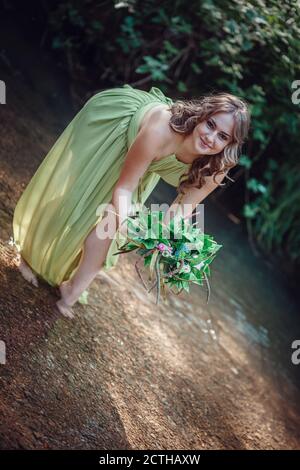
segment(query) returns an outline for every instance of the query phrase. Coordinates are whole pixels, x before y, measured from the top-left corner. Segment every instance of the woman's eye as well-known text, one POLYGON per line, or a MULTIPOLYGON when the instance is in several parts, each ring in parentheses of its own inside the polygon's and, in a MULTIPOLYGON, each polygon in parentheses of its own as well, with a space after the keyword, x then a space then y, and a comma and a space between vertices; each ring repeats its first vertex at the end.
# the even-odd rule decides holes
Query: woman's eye
MULTIPOLYGON (((214 128, 214 125, 212 121, 208 120, 207 122, 207 126, 212 129, 214 128)), ((226 141, 227 141, 227 136, 224 134, 219 134, 219 135, 221 139, 221 140, 226 141)))

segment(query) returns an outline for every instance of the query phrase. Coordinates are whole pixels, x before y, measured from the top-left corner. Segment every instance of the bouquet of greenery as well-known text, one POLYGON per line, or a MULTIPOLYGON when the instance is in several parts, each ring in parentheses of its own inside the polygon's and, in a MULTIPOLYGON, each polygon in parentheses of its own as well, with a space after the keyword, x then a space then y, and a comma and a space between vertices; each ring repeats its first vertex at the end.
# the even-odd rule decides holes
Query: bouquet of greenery
POLYGON ((166 287, 177 295, 183 290, 189 291, 190 283, 202 285, 204 280, 207 285, 207 303, 210 295, 210 288, 208 280, 210 273, 210 264, 215 257, 217 252, 222 246, 217 244, 212 237, 204 233, 180 215, 175 215, 167 224, 163 222, 164 212, 147 210, 127 217, 124 221, 127 225, 127 232, 126 243, 118 247, 119 251, 114 255, 136 251, 141 257, 135 264, 135 268, 144 287, 149 292, 156 287, 156 304, 158 304, 161 290, 165 299, 166 287), (149 267, 150 274, 149 278, 152 282, 155 275, 154 283, 148 288, 140 272, 139 265, 144 260, 144 265, 149 267))

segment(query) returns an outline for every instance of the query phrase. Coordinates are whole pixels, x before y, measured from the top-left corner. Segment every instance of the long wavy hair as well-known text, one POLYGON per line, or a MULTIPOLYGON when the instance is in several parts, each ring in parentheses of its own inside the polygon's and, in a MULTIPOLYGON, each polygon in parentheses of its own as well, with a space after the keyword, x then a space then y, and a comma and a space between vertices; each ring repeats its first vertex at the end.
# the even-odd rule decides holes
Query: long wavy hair
POLYGON ((206 120, 215 114, 221 112, 232 113, 234 122, 232 139, 224 148, 221 152, 213 155, 206 155, 200 156, 193 161, 188 171, 181 176, 177 190, 179 194, 185 193, 188 188, 193 187, 201 188, 205 183, 205 177, 209 176, 213 176, 213 181, 220 186, 224 186, 226 183, 218 183, 215 179, 218 174, 225 174, 225 177, 234 182, 227 174, 229 170, 238 164, 238 159, 242 146, 248 135, 250 124, 250 113, 248 105, 245 101, 234 95, 227 93, 213 93, 215 94, 206 95, 197 99, 187 100, 177 100, 170 108, 172 115, 169 122, 170 127, 176 132, 186 135, 186 136, 192 133, 196 125, 206 120))

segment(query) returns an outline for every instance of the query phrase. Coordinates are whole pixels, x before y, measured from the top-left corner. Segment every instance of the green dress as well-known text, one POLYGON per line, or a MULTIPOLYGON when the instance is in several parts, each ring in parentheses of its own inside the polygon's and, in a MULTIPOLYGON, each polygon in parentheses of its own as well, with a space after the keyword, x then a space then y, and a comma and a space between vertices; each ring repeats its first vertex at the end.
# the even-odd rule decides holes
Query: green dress
MULTIPOLYGON (((73 276, 79 263, 85 238, 101 219, 104 215, 96 211, 98 206, 111 201, 113 190, 120 174, 127 151, 137 135, 139 124, 147 111, 159 103, 172 105, 173 101, 164 95, 159 88, 154 87, 148 92, 134 88, 126 84, 121 87, 104 90, 91 97, 68 125, 43 160, 21 196, 15 208, 13 220, 13 238, 19 252, 35 273, 51 285, 56 286, 73 276)), ((157 162, 152 162, 145 172, 132 196, 132 203, 144 203, 161 178, 175 187, 178 185, 180 176, 187 171, 188 165, 177 160, 173 153, 157 162)), ((106 271, 116 264, 120 255, 113 255, 118 249, 117 243, 122 235, 117 232, 117 236, 112 241, 103 267, 106 271)))

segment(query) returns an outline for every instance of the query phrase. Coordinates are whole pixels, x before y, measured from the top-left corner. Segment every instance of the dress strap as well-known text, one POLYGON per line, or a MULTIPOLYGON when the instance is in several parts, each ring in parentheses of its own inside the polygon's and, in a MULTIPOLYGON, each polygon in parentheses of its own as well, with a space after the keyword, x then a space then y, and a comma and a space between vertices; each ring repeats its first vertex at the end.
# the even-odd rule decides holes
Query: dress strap
POLYGON ((151 87, 150 91, 148 92, 155 96, 161 101, 163 101, 167 104, 171 106, 173 105, 173 100, 170 98, 164 95, 164 93, 157 87, 151 87))

